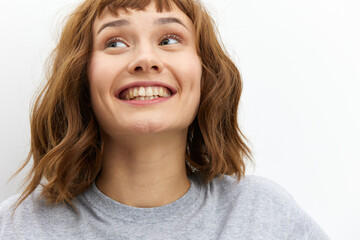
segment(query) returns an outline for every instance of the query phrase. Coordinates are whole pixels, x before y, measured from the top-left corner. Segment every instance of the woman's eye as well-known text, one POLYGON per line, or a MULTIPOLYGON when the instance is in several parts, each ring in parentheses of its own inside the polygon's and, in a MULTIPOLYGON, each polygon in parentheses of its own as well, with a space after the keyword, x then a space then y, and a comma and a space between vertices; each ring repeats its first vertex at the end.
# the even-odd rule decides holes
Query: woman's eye
POLYGON ((126 47, 126 45, 122 42, 113 42, 109 44, 110 49, 111 48, 122 47, 126 47))
POLYGON ((110 39, 110 40, 106 42, 106 47, 109 48, 123 48, 128 46, 121 40, 119 39, 110 39))
POLYGON ((165 38, 164 38, 160 41, 159 45, 163 46, 168 45, 176 44, 181 42, 181 39, 175 35, 171 35, 169 36, 165 36, 165 38))

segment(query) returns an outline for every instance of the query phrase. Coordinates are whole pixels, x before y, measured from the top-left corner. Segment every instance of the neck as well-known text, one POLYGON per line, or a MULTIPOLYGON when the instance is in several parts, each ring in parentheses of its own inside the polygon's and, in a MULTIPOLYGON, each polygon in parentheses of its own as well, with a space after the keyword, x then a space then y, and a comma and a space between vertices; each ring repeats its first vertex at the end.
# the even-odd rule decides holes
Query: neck
POLYGON ((127 136, 117 140, 104 137, 103 167, 96 181, 96 184, 100 191, 114 200, 129 206, 146 208, 161 206, 172 202, 178 199, 186 193, 190 186, 186 171, 185 161, 186 131, 181 133, 181 137, 177 134, 171 132, 159 134, 151 134, 135 136, 127 136))

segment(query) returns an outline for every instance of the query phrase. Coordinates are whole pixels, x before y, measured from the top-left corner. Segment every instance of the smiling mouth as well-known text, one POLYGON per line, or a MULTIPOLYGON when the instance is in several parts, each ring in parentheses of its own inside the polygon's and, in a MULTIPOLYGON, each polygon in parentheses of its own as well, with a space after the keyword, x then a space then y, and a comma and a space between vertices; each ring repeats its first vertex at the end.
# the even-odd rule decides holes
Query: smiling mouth
POLYGON ((145 87, 141 86, 142 87, 132 87, 127 89, 123 91, 119 94, 118 98, 122 100, 154 100, 152 99, 171 97, 173 92, 169 89, 165 87, 159 86, 149 86, 145 87))

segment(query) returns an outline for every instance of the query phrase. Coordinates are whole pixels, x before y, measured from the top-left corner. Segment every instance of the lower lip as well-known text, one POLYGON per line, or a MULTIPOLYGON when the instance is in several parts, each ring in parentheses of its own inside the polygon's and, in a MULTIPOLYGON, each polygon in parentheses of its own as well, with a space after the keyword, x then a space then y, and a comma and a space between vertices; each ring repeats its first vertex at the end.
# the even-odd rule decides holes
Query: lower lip
POLYGON ((127 104, 139 106, 150 105, 160 103, 169 100, 172 96, 168 97, 163 97, 150 100, 124 100, 118 99, 122 102, 127 104))

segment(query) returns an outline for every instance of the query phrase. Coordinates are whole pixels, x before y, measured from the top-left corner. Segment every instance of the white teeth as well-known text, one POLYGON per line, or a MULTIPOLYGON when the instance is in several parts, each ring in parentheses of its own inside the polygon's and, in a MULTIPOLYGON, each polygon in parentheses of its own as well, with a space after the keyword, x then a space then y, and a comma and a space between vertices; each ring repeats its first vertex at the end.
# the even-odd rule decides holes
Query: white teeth
POLYGON ((163 88, 159 88, 159 96, 162 96, 160 97, 164 96, 164 89, 163 88))
POLYGON ((146 90, 146 96, 153 96, 153 92, 152 87, 147 87, 146 90))
POLYGON ((146 95, 145 88, 144 87, 140 87, 139 90, 139 96, 145 96, 146 95))
POLYGON ((160 97, 170 97, 171 93, 169 89, 164 87, 156 86, 150 86, 146 87, 137 87, 129 88, 125 96, 123 96, 124 100, 149 100, 156 99, 160 97))
POLYGON ((133 96, 136 97, 139 95, 138 92, 138 88, 134 88, 133 96))
POLYGON ((159 98, 158 96, 153 96, 147 97, 149 96, 141 97, 143 96, 139 96, 132 99, 133 100, 151 100, 159 98))

